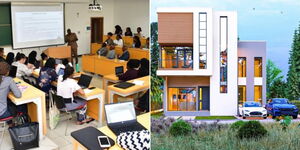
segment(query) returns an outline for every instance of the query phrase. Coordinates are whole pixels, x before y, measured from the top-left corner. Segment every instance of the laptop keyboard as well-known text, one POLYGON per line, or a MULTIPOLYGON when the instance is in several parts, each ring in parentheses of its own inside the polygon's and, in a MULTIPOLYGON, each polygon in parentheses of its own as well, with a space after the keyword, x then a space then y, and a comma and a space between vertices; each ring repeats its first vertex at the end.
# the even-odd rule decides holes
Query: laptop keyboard
POLYGON ((131 131, 140 131, 145 129, 143 126, 137 123, 133 123, 135 124, 124 124, 112 126, 109 127, 118 135, 121 133, 131 131))

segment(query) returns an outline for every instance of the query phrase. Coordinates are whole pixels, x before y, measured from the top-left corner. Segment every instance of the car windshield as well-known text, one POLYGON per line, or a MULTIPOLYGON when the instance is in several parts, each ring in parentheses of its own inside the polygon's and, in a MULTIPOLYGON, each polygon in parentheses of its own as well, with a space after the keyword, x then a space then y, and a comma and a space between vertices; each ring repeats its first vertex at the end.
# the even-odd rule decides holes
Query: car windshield
POLYGON ((245 102, 244 105, 244 107, 261 107, 260 103, 256 102, 245 102))
POLYGON ((286 99, 273 99, 273 103, 276 104, 287 104, 288 102, 288 100, 286 99))

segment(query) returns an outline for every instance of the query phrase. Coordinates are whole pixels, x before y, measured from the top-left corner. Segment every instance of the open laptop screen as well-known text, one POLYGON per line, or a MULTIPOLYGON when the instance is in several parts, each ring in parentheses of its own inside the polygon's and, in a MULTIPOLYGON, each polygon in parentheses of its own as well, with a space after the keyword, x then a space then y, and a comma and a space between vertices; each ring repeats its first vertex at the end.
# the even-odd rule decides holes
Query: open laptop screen
POLYGON ((114 123, 127 121, 134 120, 136 119, 136 115, 133 102, 123 102, 125 103, 121 103, 111 104, 105 105, 105 110, 107 119, 107 123, 114 123))
POLYGON ((124 73, 124 69, 123 66, 117 66, 119 67, 115 67, 115 74, 118 75, 124 73))

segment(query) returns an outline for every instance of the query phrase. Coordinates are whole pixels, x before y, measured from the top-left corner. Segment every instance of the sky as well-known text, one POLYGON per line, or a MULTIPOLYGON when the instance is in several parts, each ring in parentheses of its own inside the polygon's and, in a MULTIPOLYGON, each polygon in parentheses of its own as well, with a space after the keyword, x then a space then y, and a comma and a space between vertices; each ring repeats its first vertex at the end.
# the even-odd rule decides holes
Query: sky
POLYGON ((294 31, 299 28, 297 27, 300 23, 300 0, 151 0, 151 12, 150 16, 151 22, 157 22, 157 18, 156 9, 160 7, 208 7, 218 11, 236 11, 238 15, 238 35, 241 40, 253 40, 266 41, 267 45, 267 59, 271 60, 283 71, 282 74, 286 76, 288 69, 289 52, 291 49, 294 31))

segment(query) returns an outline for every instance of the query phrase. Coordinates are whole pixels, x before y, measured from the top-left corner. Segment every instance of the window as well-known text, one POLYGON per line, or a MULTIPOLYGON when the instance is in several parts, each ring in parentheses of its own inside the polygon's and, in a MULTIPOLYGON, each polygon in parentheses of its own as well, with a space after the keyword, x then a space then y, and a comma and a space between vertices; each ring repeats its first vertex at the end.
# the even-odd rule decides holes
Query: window
POLYGON ((219 42, 220 50, 220 93, 227 93, 227 57, 228 49, 227 51, 228 45, 228 21, 227 16, 221 16, 220 19, 220 44, 219 42))
POLYGON ((246 77, 246 57, 239 57, 238 60, 238 77, 246 77))
POLYGON ((168 110, 171 111, 196 111, 196 88, 188 87, 190 88, 168 88, 168 110))
POLYGON ((193 69, 193 48, 191 47, 162 47, 161 54, 160 68, 177 69, 193 69))
POLYGON ((262 77, 262 57, 255 57, 254 60, 254 76, 257 77, 262 77))
POLYGON ((207 14, 202 12, 200 12, 199 15, 199 68, 202 69, 206 69, 207 67, 207 14))
POLYGON ((262 86, 254 86, 254 101, 256 102, 260 102, 262 105, 262 86))
POLYGON ((242 104, 242 106, 245 101, 246 103, 246 86, 242 85, 241 85, 239 86, 238 87, 238 104, 242 104))

